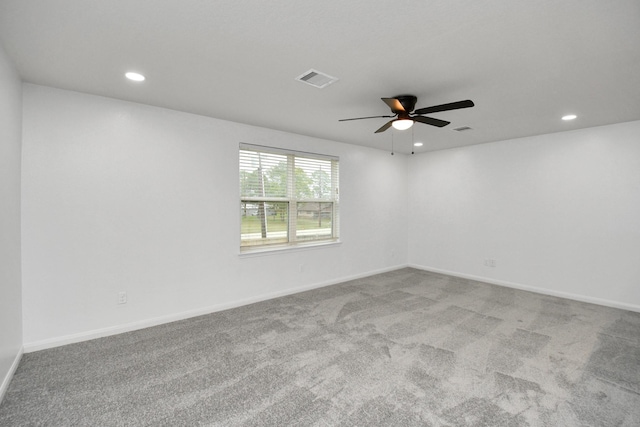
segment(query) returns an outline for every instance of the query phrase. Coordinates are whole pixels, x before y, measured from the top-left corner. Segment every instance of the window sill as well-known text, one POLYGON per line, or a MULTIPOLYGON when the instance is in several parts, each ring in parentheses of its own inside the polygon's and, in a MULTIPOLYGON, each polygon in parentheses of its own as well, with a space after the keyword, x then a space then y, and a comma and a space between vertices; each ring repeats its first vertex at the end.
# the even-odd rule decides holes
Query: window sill
POLYGON ((261 247, 253 249, 248 249, 240 252, 238 257, 245 258, 260 256, 272 255, 280 253, 294 252, 304 250, 320 249, 332 246, 339 246, 342 242, 339 240, 330 240, 332 241, 303 243, 295 245, 286 245, 267 247, 261 247))

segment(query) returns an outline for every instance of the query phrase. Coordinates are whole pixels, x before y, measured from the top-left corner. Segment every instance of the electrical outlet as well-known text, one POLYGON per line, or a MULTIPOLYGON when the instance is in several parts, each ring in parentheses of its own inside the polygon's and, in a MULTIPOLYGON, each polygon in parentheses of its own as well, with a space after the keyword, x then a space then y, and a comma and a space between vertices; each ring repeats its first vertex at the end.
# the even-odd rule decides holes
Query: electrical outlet
POLYGON ((117 299, 118 304, 126 304, 127 302, 127 293, 125 292, 119 292, 118 295, 118 301, 117 299))

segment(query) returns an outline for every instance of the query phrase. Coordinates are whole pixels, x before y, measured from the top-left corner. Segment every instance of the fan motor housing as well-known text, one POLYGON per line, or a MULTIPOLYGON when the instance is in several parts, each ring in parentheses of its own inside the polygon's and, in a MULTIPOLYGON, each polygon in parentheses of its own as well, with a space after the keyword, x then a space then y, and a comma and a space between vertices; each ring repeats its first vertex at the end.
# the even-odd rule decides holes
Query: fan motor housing
MULTIPOLYGON (((409 113, 413 111, 415 107, 415 105, 417 101, 417 97, 413 95, 400 95, 393 98, 397 99, 404 108, 404 112, 409 113)), ((395 109, 391 111, 395 112, 393 113, 399 113, 403 111, 396 111, 395 109)))

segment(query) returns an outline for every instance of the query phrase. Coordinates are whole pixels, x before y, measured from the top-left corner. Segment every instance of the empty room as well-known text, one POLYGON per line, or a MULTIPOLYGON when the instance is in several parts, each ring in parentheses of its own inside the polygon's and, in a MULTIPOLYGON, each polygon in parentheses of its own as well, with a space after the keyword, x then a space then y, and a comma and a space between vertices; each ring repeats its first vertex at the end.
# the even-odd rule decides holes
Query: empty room
POLYGON ((200 1, 0 0, 0 426, 640 426, 640 4, 637 0, 447 1, 200 1))

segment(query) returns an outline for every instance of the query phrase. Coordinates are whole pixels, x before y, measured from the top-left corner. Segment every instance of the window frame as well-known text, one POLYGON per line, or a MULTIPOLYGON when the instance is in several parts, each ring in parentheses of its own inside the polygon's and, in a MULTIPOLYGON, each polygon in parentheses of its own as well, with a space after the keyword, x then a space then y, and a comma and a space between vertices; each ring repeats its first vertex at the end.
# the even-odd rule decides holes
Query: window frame
MULTIPOLYGON (((285 249, 306 248, 339 243, 339 158, 335 156, 243 143, 239 143, 239 187, 240 215, 240 254, 276 251, 285 249), (243 156, 243 152, 247 152, 270 155, 286 156, 286 193, 285 197, 260 195, 243 195, 242 176, 242 171, 250 171, 244 168, 250 155, 243 156), (297 169, 302 169, 306 162, 318 162, 330 162, 330 189, 327 196, 321 193, 321 197, 300 197, 296 192, 296 179, 297 169), (325 213, 322 209, 322 204, 331 203, 331 228, 328 234, 321 232, 311 237, 299 234, 299 208, 301 203, 318 203, 318 222, 321 223, 325 213), (267 215, 265 215, 267 203, 286 203, 287 207, 286 241, 269 236, 267 215), (259 204, 263 202, 262 217, 258 207, 258 212, 263 230, 263 237, 251 241, 243 237, 243 219, 247 213, 246 204, 259 204)), ((259 179, 263 188, 268 170, 264 170, 259 179)), ((306 175, 310 177, 307 166, 306 175)), ((318 191, 323 191, 321 185, 318 191)), ((325 228, 320 226, 319 231, 325 228)))

